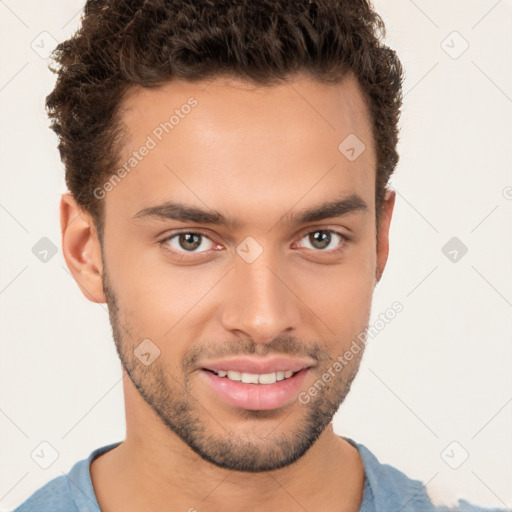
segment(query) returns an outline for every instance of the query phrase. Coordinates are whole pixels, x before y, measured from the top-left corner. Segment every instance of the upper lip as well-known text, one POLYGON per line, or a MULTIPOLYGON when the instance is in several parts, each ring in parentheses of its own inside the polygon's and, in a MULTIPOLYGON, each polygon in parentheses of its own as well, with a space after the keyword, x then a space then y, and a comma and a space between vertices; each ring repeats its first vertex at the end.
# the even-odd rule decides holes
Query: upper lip
POLYGON ((311 367, 314 363, 309 359, 294 359, 283 357, 251 358, 245 357, 243 358, 237 358, 203 362, 200 368, 215 371, 223 370, 226 371, 236 371, 241 373, 260 374, 264 374, 273 373, 279 371, 291 371, 295 372, 311 367))

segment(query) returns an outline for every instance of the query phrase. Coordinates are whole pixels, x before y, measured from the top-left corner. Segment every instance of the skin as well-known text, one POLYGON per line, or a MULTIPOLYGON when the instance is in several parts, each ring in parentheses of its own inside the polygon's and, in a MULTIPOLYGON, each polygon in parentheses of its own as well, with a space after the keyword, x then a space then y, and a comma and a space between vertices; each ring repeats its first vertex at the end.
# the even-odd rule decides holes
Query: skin
POLYGON ((126 440, 91 463, 92 482, 102 511, 179 510, 217 511, 288 510, 358 511, 362 495, 365 471, 357 450, 333 431, 331 419, 346 395, 361 363, 362 351, 305 405, 296 400, 276 410, 251 412, 225 404, 207 384, 198 366, 202 357, 221 358, 233 355, 314 355, 315 361, 299 391, 312 387, 368 325, 373 292, 388 258, 388 235, 395 197, 389 190, 379 222, 379 236, 377 241, 375 206, 375 157, 370 118, 357 82, 351 75, 337 85, 326 85, 300 75, 273 87, 256 87, 239 80, 218 78, 208 83, 175 81, 153 90, 135 89, 125 101, 122 118, 127 136, 122 161, 143 144, 156 127, 193 95, 199 104, 105 196, 104 243, 101 247, 93 220, 68 193, 62 196, 63 257, 83 293, 90 301, 108 304, 114 337, 122 363, 126 413, 126 440), (218 211, 241 224, 237 227, 155 218, 133 218, 138 211, 171 200, 218 211), (298 225, 281 222, 288 215, 349 194, 358 194, 368 208, 333 218, 298 225), (355 161, 349 161, 337 147, 350 134, 357 134, 367 148, 355 161), (183 229, 207 236, 191 255, 178 239, 163 240, 183 229), (143 339, 150 339, 161 352, 147 367, 133 353, 143 339), (264 249, 260 256, 249 264, 235 250, 249 236, 264 249), (333 234, 325 251, 308 234, 331 229, 351 237, 347 243, 333 234))

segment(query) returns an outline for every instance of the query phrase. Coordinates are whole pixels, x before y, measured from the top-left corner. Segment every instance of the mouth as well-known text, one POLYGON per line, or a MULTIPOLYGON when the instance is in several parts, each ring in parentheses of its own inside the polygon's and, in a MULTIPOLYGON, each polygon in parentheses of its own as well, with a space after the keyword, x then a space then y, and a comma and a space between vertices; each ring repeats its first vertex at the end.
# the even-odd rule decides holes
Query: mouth
POLYGON ((250 373, 231 370, 214 370, 203 367, 200 372, 206 385, 212 390, 216 398, 221 400, 225 404, 237 409, 252 410, 272 410, 285 407, 295 402, 303 382, 311 368, 307 367, 295 371, 289 370, 282 370, 266 373, 250 373))

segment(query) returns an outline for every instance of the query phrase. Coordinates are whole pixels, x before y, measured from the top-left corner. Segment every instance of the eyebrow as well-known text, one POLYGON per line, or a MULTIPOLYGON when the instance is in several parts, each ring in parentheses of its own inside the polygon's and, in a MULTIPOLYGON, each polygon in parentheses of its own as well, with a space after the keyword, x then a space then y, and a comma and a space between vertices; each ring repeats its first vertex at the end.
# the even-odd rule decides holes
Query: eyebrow
MULTIPOLYGON (((221 225, 231 228, 241 228, 241 223, 233 218, 227 217, 215 210, 205 210, 192 206, 172 201, 168 201, 159 205, 147 207, 136 213, 132 218, 137 219, 154 218, 164 220, 173 220, 206 224, 221 225)), ((355 212, 365 212, 369 209, 365 201, 357 194, 353 194, 295 212, 288 212, 278 222, 282 225, 297 225, 346 215, 355 212)))

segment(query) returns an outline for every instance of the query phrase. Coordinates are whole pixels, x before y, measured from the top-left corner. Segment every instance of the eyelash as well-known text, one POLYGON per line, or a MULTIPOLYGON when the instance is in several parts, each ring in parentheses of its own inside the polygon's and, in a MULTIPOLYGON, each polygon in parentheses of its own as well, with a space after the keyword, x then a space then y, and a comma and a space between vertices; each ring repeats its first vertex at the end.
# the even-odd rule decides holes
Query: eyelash
MULTIPOLYGON (((299 241, 314 233, 321 232, 338 235, 341 239, 341 241, 337 248, 329 250, 316 249, 307 249, 309 250, 321 254, 323 253, 333 255, 342 251, 347 243, 351 242, 351 238, 348 236, 338 231, 331 229, 316 229, 300 234, 299 241)), ((190 230, 182 230, 169 235, 158 243, 166 250, 174 254, 187 255, 207 254, 210 250, 199 252, 177 251, 170 248, 167 242, 183 234, 187 234, 198 235, 209 240, 215 244, 208 236, 207 234, 199 230, 194 231, 190 230)))

